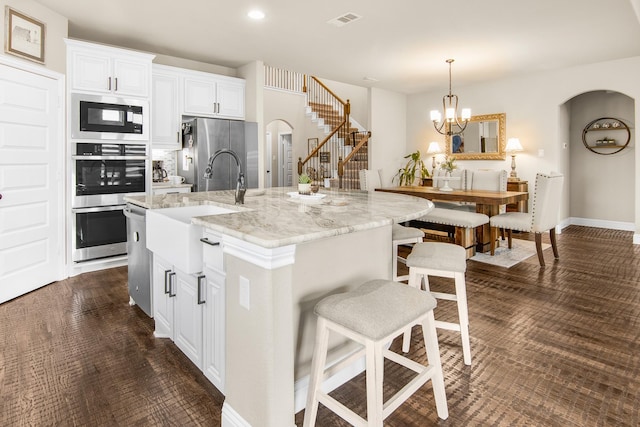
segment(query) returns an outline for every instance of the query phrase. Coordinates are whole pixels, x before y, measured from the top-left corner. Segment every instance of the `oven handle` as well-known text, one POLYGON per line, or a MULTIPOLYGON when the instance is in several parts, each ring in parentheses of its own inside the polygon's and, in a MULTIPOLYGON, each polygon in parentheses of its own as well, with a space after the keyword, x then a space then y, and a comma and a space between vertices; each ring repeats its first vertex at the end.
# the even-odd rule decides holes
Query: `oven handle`
POLYGON ((73 155, 72 158, 74 160, 147 160, 147 156, 103 156, 81 155, 73 155))
POLYGON ((72 211, 74 213, 87 213, 105 211, 109 211, 124 210, 126 206, 127 205, 114 205, 110 206, 104 206, 84 208, 73 208, 72 211))

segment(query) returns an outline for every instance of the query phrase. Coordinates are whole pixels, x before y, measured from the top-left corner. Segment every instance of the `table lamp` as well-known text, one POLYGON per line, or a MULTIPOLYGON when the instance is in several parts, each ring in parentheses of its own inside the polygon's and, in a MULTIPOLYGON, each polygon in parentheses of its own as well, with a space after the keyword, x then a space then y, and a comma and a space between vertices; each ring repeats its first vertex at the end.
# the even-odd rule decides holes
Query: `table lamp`
POLYGON ((437 142, 431 142, 429 145, 427 152, 428 154, 432 154, 432 177, 435 172, 436 164, 436 155, 442 152, 439 143, 437 142))
POLYGON ((508 181, 519 181, 516 171, 516 160, 515 162, 516 153, 524 150, 518 138, 509 138, 506 146, 505 151, 512 156, 511 171, 508 181))

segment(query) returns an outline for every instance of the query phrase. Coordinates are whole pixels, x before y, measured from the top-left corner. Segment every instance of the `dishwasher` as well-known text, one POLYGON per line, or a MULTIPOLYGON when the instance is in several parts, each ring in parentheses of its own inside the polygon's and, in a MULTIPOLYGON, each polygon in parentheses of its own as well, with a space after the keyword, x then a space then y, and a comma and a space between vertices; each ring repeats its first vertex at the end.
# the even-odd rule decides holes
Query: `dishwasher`
POLYGON ((128 288, 130 299, 130 305, 138 305, 142 311, 150 317, 153 317, 151 285, 151 253, 146 246, 146 209, 129 203, 124 210, 124 214, 126 218, 127 234, 128 274, 128 288))

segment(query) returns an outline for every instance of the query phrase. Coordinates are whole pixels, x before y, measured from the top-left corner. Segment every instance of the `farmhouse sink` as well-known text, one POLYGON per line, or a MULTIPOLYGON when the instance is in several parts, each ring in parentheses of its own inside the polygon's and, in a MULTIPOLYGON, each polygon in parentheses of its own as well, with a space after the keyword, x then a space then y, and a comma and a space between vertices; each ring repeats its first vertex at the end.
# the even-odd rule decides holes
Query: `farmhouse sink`
POLYGON ((147 239, 147 248, 156 255, 173 264, 175 268, 189 274, 202 271, 202 244, 200 240, 202 233, 202 227, 190 223, 193 217, 235 213, 236 211, 230 209, 209 205, 190 206, 149 210, 146 215, 147 239))

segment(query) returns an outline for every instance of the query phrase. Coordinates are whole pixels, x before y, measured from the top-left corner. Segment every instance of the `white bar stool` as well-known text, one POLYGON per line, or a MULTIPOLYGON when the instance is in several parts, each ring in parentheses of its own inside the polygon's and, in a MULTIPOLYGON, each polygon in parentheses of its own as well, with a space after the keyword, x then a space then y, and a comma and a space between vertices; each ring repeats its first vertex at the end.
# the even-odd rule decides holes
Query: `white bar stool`
POLYGON ((406 259, 402 257, 398 256, 398 248, 400 245, 413 244, 422 242, 425 235, 423 231, 417 228, 409 227, 405 227, 398 224, 392 224, 392 243, 393 247, 392 262, 392 280, 397 282, 407 280, 409 275, 398 276, 398 262, 406 263, 406 259))
POLYGON ((437 414, 442 419, 448 418, 448 411, 433 311, 437 304, 436 300, 429 294, 400 283, 386 280, 371 280, 353 291, 329 296, 320 301, 315 308, 318 319, 316 337, 303 427, 315 426, 319 402, 354 426, 372 426, 381 427, 386 418, 424 384, 431 378, 435 398, 437 414), (367 421, 321 390, 323 380, 359 358, 364 354, 366 358, 367 421), (386 345, 409 326, 421 323, 429 365, 425 366, 386 349, 386 345), (417 372, 418 375, 386 402, 383 402, 384 357, 417 372), (325 370, 329 332, 336 332, 363 345, 364 349, 325 370))
MULTIPOLYGON (((409 269, 409 286, 421 289, 424 282, 424 289, 435 298, 457 302, 459 323, 444 322, 436 320, 436 327, 448 330, 459 331, 461 335, 464 363, 471 366, 471 359, 467 297, 465 280, 466 262, 466 253, 463 247, 455 244, 436 242, 423 242, 415 245, 407 259, 407 265, 409 269), (455 294, 436 292, 430 292, 428 276, 435 276, 449 278, 453 278, 455 283, 455 294)), ((403 344, 403 351, 408 353, 410 346, 410 338, 411 332, 410 328, 404 333, 403 344)))

